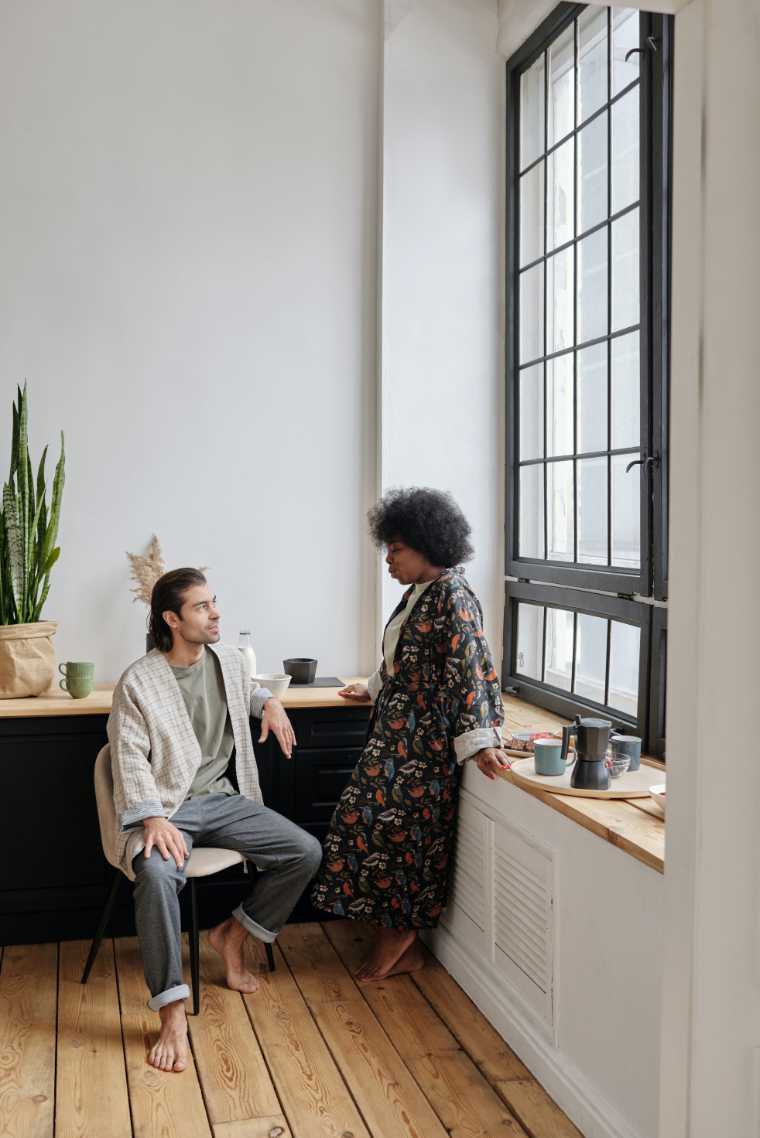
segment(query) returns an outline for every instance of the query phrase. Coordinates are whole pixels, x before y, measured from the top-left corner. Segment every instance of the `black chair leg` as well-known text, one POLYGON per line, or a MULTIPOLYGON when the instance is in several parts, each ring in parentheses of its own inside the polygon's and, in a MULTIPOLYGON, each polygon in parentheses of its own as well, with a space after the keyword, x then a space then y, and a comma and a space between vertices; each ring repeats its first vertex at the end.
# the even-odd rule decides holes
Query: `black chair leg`
POLYGON ((115 870, 110 890, 103 910, 98 928, 91 945, 80 982, 86 984, 106 931, 117 896, 120 884, 121 874, 119 870, 115 870))
POLYGON ((197 899, 196 884, 195 878, 190 878, 191 892, 191 926, 189 938, 192 992, 193 998, 193 1015, 199 1015, 200 965, 199 960, 199 925, 197 899))
POLYGON ((272 944, 268 942, 265 942, 265 948, 268 964, 268 968, 271 973, 275 970, 275 963, 272 944))

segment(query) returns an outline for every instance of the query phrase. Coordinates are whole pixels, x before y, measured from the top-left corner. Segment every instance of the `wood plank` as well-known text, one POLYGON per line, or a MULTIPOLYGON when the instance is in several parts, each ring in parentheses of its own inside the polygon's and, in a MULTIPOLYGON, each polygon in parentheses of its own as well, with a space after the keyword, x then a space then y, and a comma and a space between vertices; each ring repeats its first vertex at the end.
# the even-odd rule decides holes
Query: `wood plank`
MULTIPOLYGON (((458 1050, 458 1043, 412 980, 410 975, 398 975, 379 982, 356 986, 390 1036, 398 1052, 407 1060, 435 1053, 458 1050)), ((348 970, 353 974, 368 952, 373 937, 372 928, 363 923, 348 920, 327 922, 323 926, 326 934, 348 970)))
POLYGON ((0 1134, 13 1138, 52 1138, 54 1121, 56 1018, 58 951, 56 943, 30 946, 9 946, 4 949, 0 982, 0 1134))
POLYGON ((209 943, 207 934, 203 933, 200 940, 201 974, 200 1015, 187 1017, 196 1062, 211 1125, 241 1120, 267 1119, 281 1115, 281 1108, 263 1056, 250 1022, 240 994, 227 988, 222 960, 209 943))
POLYGON ((268 1119, 262 1118, 228 1122, 219 1124, 213 1127, 214 1138, 291 1138, 291 1132, 288 1128, 286 1120, 279 1115, 268 1119))
POLYGON ((320 923, 287 925, 279 934, 278 942, 308 1004, 323 1001, 345 1001, 357 998, 358 993, 355 984, 324 934, 320 923))
POLYGON ((512 1113, 529 1133, 537 1138, 583 1138, 582 1134, 567 1117, 535 1079, 531 1078, 527 1080, 496 1081, 493 1085, 512 1113))
POLYGON ((355 1138, 370 1138, 366 1128, 329 1050, 322 1037, 280 950, 275 946, 276 970, 263 976, 260 991, 244 997, 245 1004, 270 1068, 279 1097, 295 1138, 342 1138, 349 1133, 355 1138))
POLYGON ((490 1081, 533 1078, 529 1071, 441 964, 431 957, 424 970, 413 974, 413 981, 420 989, 463 1048, 490 1081))
POLYGON ((135 937, 116 940, 117 968, 122 1011, 122 1022, 134 1133, 135 1138, 209 1138, 211 1132, 192 1054, 186 1070, 180 1073, 157 1071, 147 1063, 147 1053, 158 1036, 159 1016, 147 1007, 148 992, 145 985, 138 943, 135 937))
POLYGON ((113 941, 107 940, 102 944, 86 986, 79 983, 90 942, 65 942, 60 945, 58 1001, 57 1075, 55 1129, 56 1138, 89 1138, 93 1135, 131 1135, 131 1125, 116 976, 113 941))
POLYGON ((528 1138, 525 1131, 468 1056, 462 1051, 427 1056, 409 1061, 410 1069, 452 1138, 528 1138))
POLYGON ((364 1000, 358 997, 352 1001, 332 1003, 322 1001, 315 1007, 315 1016, 326 1042, 345 1075, 370 1130, 377 1138, 447 1138, 446 1131, 400 1056, 364 1000))
POLYGON ((446 1132, 414 1080, 404 1062, 360 993, 319 925, 287 927, 277 940, 296 981, 338 1066, 345 1078, 370 1131, 377 1138, 392 1134, 394 1138, 446 1138, 446 1132), (332 994, 337 990, 354 993, 347 999, 335 999, 332 994), (321 962, 324 968, 324 984, 320 986, 320 974, 315 969, 315 962, 321 962), (304 950, 304 937, 289 931, 307 935, 308 952, 304 950))

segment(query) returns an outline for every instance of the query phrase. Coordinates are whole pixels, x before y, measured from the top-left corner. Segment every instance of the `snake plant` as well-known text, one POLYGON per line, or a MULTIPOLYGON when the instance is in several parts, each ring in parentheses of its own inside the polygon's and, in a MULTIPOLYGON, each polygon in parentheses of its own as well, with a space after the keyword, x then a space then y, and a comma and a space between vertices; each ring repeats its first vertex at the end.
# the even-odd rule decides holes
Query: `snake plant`
POLYGON ((13 405, 13 427, 9 479, 4 485, 0 513, 0 624, 11 625, 38 621, 50 588, 50 573, 60 554, 60 548, 56 544, 65 474, 64 440, 61 432, 61 449, 54 475, 49 506, 45 474, 47 447, 43 450, 35 481, 28 445, 28 397, 25 383, 13 405))

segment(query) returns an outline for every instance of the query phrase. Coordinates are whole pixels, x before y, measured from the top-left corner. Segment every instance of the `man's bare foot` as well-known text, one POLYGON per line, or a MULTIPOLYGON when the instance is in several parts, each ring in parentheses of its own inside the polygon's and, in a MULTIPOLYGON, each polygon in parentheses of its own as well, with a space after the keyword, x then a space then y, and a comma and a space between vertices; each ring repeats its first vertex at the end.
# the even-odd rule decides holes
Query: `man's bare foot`
POLYGON ((149 1053, 147 1062, 156 1069, 168 1072, 181 1072, 187 1067, 188 1059, 187 1026, 184 1000, 171 1002, 158 1010, 161 1021, 161 1030, 157 1041, 149 1053))
POLYGON ((209 942, 222 958, 225 968, 226 982, 230 989, 246 993, 252 993, 259 989, 259 983, 255 976, 245 966, 243 947, 248 933, 234 917, 231 917, 209 932, 209 942))
POLYGON ((377 930, 375 941, 369 955, 354 975, 358 981, 369 982, 385 979, 418 937, 415 929, 393 929, 381 928, 377 930))

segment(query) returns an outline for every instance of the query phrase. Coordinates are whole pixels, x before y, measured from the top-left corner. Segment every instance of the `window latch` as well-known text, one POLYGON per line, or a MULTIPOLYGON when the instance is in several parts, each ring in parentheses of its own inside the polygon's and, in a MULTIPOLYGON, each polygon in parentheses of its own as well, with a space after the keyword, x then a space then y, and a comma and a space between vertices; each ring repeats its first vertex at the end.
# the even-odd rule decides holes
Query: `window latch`
POLYGON ((625 472, 628 473, 634 466, 642 465, 647 468, 651 466, 658 466, 660 460, 659 455, 654 455, 641 458, 640 459, 631 461, 626 467, 625 472))
MULTIPOLYGON (((647 46, 652 52, 656 53, 658 50, 659 42, 654 35, 648 35, 646 42, 647 46)), ((633 54, 641 53, 642 48, 638 47, 634 47, 627 52, 624 58, 625 62, 627 62, 633 54)))

